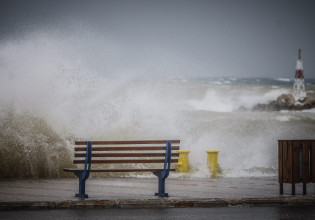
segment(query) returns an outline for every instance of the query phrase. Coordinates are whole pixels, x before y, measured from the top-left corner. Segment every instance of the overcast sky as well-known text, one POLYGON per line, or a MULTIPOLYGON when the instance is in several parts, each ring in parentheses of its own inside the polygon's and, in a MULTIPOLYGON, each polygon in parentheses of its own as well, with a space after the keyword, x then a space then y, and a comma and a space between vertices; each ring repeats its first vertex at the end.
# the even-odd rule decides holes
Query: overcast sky
MULTIPOLYGON (((106 58, 106 65, 113 65, 112 74, 116 71, 122 71, 127 68, 157 74, 191 75, 198 76, 284 77, 289 78, 294 77, 295 62, 298 55, 298 49, 302 48, 302 57, 304 65, 305 78, 315 78, 315 0, 307 0, 193 0, 189 1, 183 0, 156 1, 144 0, 114 0, 110 1, 54 0, 0 0, 0 44, 10 41, 23 40, 27 35, 41 31, 46 32, 60 32, 71 37, 85 32, 95 37, 83 38, 80 42, 80 47, 84 45, 90 50, 76 49, 95 58, 92 65, 99 66, 105 65, 101 60, 106 58), (107 51, 107 57, 99 56, 103 52, 107 51)), ((75 43, 68 47, 80 48, 75 43)))

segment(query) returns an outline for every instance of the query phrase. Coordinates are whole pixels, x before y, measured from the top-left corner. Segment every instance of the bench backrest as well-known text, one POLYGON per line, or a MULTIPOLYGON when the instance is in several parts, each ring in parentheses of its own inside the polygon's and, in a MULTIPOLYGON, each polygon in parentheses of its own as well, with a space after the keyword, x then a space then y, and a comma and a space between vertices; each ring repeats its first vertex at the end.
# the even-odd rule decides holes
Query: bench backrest
MULTIPOLYGON (((91 141, 92 146, 91 161, 92 164, 133 164, 133 168, 135 164, 165 164, 166 156, 165 158, 167 140, 141 140, 139 141, 91 141)), ((76 141, 75 155, 74 164, 86 164, 86 159, 87 141, 76 141)), ((171 160, 167 162, 177 163, 179 154, 175 151, 180 149, 180 140, 171 140, 171 160)), ((163 167, 159 168, 163 170, 163 167)), ((119 172, 119 169, 116 170, 119 172)))

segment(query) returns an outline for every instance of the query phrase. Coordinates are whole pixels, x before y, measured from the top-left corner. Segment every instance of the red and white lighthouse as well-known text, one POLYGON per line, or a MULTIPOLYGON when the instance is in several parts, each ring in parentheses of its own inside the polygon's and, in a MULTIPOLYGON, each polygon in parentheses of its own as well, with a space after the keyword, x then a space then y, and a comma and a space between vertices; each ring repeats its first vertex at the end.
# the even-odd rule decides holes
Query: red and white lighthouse
POLYGON ((295 76, 293 90, 293 95, 296 101, 303 101, 306 97, 305 87, 304 80, 303 64, 301 58, 301 49, 299 49, 299 55, 298 59, 297 59, 295 76))

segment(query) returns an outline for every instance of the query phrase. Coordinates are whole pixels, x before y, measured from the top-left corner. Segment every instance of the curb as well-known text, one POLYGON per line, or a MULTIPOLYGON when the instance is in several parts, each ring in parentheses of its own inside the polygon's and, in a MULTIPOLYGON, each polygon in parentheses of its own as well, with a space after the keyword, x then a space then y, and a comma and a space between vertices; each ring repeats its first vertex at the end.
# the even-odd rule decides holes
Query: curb
POLYGON ((208 199, 171 199, 167 198, 153 199, 131 199, 109 200, 91 200, 85 199, 77 200, 55 201, 36 201, 14 202, 0 202, 0 211, 19 210, 46 210, 69 209, 100 209, 113 208, 111 209, 120 208, 124 209, 143 208, 204 208, 217 207, 240 206, 246 206, 250 207, 257 206, 315 206, 315 196, 307 196, 299 197, 293 196, 295 197, 285 197, 263 198, 252 198, 230 199, 220 199, 216 198, 208 199))

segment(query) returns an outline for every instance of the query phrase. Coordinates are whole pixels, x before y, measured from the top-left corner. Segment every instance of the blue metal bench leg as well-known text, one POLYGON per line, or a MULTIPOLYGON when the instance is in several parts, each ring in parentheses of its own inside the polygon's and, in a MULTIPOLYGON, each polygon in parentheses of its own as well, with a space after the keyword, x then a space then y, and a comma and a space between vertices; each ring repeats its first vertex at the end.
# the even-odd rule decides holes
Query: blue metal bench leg
POLYGON ((159 180, 158 187, 158 193, 155 193, 155 196, 164 197, 168 197, 168 193, 165 193, 165 178, 160 178, 162 177, 158 176, 159 180))
POLYGON ((171 141, 167 141, 166 144, 165 156, 164 165, 164 169, 160 171, 157 172, 153 172, 153 174, 157 176, 159 180, 158 187, 158 193, 155 193, 155 196, 164 197, 168 197, 168 193, 165 193, 165 181, 168 176, 170 171, 171 159, 171 141))
POLYGON ((89 195, 85 194, 85 182, 89 177, 91 165, 92 151, 92 143, 91 141, 87 141, 86 154, 84 169, 83 171, 79 171, 74 173, 79 179, 79 193, 75 195, 75 197, 86 198, 88 198, 88 196, 89 195))
POLYGON ((85 183, 86 179, 83 179, 79 178, 79 193, 75 195, 75 197, 86 198, 88 198, 88 196, 89 195, 85 194, 85 183))

